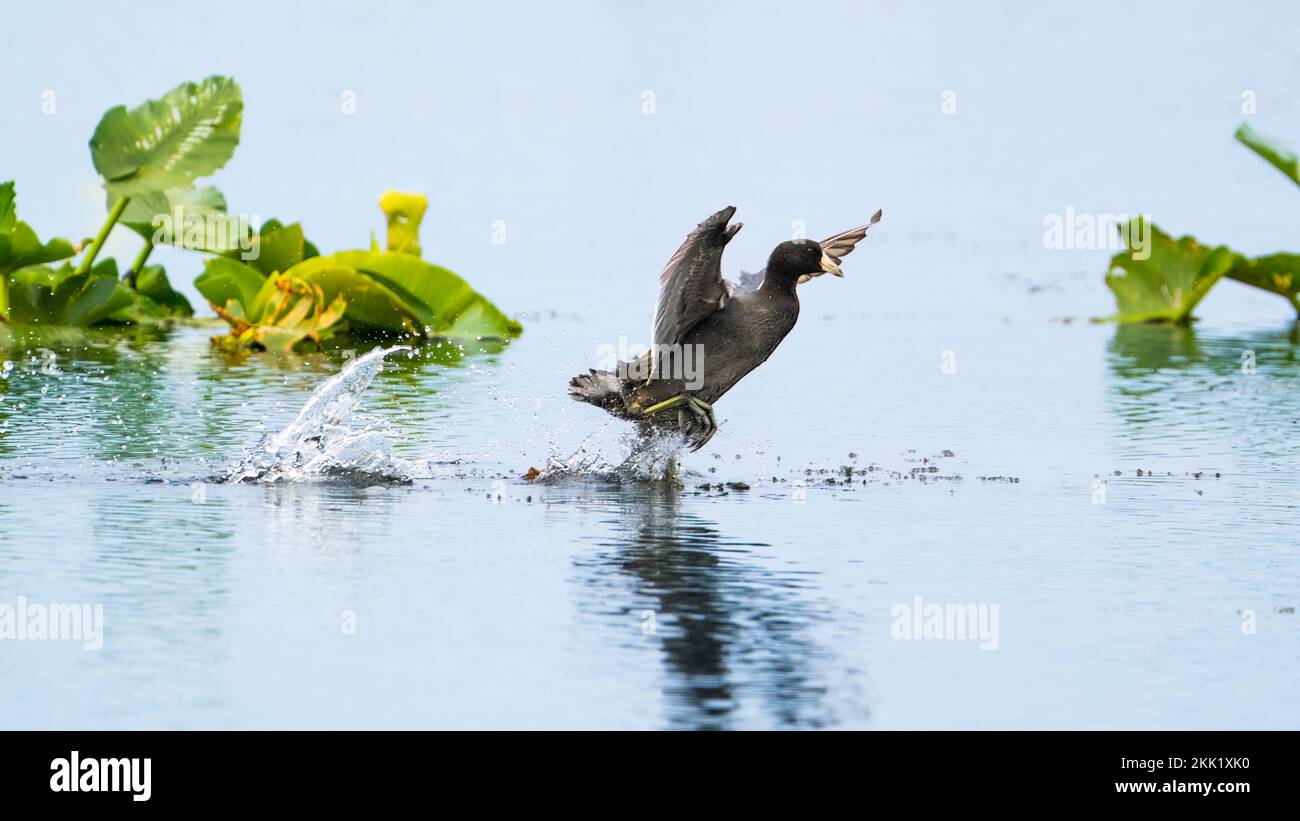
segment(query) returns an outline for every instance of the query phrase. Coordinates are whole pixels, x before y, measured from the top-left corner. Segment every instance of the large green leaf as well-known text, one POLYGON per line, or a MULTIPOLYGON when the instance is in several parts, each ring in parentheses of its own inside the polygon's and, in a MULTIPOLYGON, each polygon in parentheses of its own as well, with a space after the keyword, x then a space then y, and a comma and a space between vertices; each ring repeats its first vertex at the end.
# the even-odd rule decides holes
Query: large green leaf
POLYGON ((1300 185, 1300 157, 1288 147, 1278 141, 1267 138, 1257 133, 1248 124, 1243 123, 1235 133, 1236 139, 1250 148, 1289 177, 1294 182, 1300 185))
POLYGON ((358 270, 383 284, 410 306, 421 324, 431 335, 452 338, 509 338, 518 335, 523 329, 519 323, 507 317, 487 299, 472 289, 464 279, 446 269, 405 253, 352 251, 335 254, 334 259, 358 270))
POLYGON ((28 267, 14 272, 9 276, 9 320, 20 323, 66 326, 89 326, 108 319, 114 314, 133 305, 134 295, 118 281, 116 265, 111 259, 96 265, 90 272, 78 274, 71 265, 66 264, 56 269, 44 265, 28 267))
POLYGON ((193 316, 194 311, 187 297, 175 290, 171 285, 163 267, 156 266, 146 266, 137 275, 135 291, 139 294, 146 297, 176 316, 193 316))
MULTIPOLYGON (((226 215, 226 199, 216 187, 181 186, 163 191, 145 193, 130 198, 119 221, 148 241, 212 253, 223 253, 240 248, 241 232, 248 230, 226 215)), ((111 211, 120 197, 109 192, 107 205, 111 211)))
POLYGON ((110 109, 99 122, 90 142, 95 168, 104 177, 107 190, 119 196, 131 196, 183 186, 222 167, 231 157, 239 141, 242 110, 240 87, 230 78, 212 76, 199 83, 185 83, 169 91, 160 100, 151 100, 129 111, 123 105, 110 109))
MULTIPOLYGON (((17 219, 15 187, 13 181, 0 184, 0 278, 12 271, 26 266, 49 263, 72 257, 75 252, 70 242, 57 238, 43 244, 29 225, 17 219)), ((4 313, 3 294, 0 294, 0 316, 4 313)))
POLYGON ((287 270, 302 261, 319 255, 317 248, 305 238, 301 225, 297 223, 286 225, 275 219, 265 221, 253 241, 251 253, 229 250, 224 255, 244 262, 266 275, 287 270))
POLYGON ((1119 312, 1113 319, 1120 321, 1163 321, 1184 323, 1190 321, 1192 311, 1209 290, 1232 267, 1237 255, 1224 246, 1206 247, 1188 235, 1175 240, 1152 224, 1140 217, 1129 222, 1120 235, 1125 238, 1146 237, 1146 230, 1150 231, 1148 248, 1139 251, 1136 246, 1148 243, 1128 241, 1129 249, 1113 256, 1106 282, 1115 295, 1119 312))
POLYGON ((275 220, 262 227, 255 247, 256 255, 246 261, 266 275, 278 272, 284 272, 306 259, 306 242, 300 224, 280 225, 275 220))
POLYGON ((145 324, 162 322, 179 317, 191 317, 194 312, 187 298, 172 288, 162 266, 147 265, 136 275, 136 288, 130 291, 133 297, 133 304, 114 313, 110 318, 114 322, 145 324))
POLYGON ((339 260, 337 256, 319 256, 305 261, 287 271, 289 275, 320 286, 328 303, 341 295, 347 302, 346 318, 350 327, 389 333, 420 333, 419 305, 391 289, 384 283, 365 275, 339 260))
POLYGON ((1288 300, 1300 315, 1300 254, 1286 253, 1279 253, 1255 258, 1237 257, 1234 264, 1227 274, 1229 278, 1281 295, 1288 300))
POLYGON ((55 238, 43 244, 30 226, 18 219, 17 214, 15 184, 11 181, 0 184, 0 320, 9 315, 7 276, 13 271, 28 266, 54 262, 72 257, 75 252, 73 246, 67 240, 55 238))
POLYGON ((216 257, 206 261, 203 272, 196 278, 194 285, 203 297, 212 305, 223 308, 232 301, 240 305, 245 314, 252 305, 257 295, 264 285, 266 277, 255 269, 238 261, 225 257, 216 257))
POLYGON ((72 257, 75 253, 74 247, 67 239, 55 238, 43 244, 32 229, 25 222, 18 222, 11 234, 0 235, 0 275, 30 265, 54 262, 72 257))

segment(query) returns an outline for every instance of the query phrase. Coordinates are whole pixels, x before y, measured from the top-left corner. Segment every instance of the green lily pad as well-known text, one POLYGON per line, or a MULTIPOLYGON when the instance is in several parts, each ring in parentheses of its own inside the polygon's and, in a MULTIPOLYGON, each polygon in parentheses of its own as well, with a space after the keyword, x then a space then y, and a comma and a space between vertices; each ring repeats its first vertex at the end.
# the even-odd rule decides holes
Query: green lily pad
POLYGON ((278 272, 286 272, 306 258, 306 243, 301 225, 297 223, 282 225, 275 221, 270 221, 260 232, 256 245, 257 255, 245 261, 267 275, 278 272))
POLYGON ((318 287, 322 295, 312 309, 327 317, 335 304, 346 308, 345 322, 331 323, 330 334, 342 331, 388 335, 431 335, 455 339, 506 340, 518 335, 523 329, 453 272, 419 259, 418 230, 428 203, 422 195, 389 191, 379 200, 388 220, 390 251, 356 251, 323 256, 305 239, 300 225, 269 220, 260 228, 257 257, 245 261, 237 251, 226 251, 219 260, 210 260, 194 285, 223 317, 238 330, 238 344, 256 344, 255 335, 271 333, 268 323, 258 323, 270 304, 282 305, 284 288, 318 287), (271 276, 284 275, 275 289, 267 290, 271 276))
POLYGON ((242 110, 242 96, 238 85, 229 78, 212 76, 199 83, 184 83, 169 91, 161 99, 148 101, 129 111, 123 105, 112 108, 102 117, 89 143, 95 167, 104 178, 106 188, 114 195, 131 196, 167 190, 186 185, 221 168, 230 158, 239 142, 242 110))
POLYGON ((96 265, 91 271, 78 274, 71 265, 65 264, 57 269, 42 265, 27 267, 14 272, 9 276, 9 320, 19 323, 87 327, 108 319, 117 312, 130 307, 134 302, 135 296, 119 282, 115 262, 110 259, 96 265))
POLYGON ((263 223, 254 239, 251 254, 240 250, 227 250, 223 255, 243 262, 266 275, 287 270, 302 261, 319 255, 318 249, 306 239, 300 224, 296 223, 285 225, 274 218, 263 223))
POLYGON ((232 301, 239 304, 245 313, 253 303, 266 281, 266 277, 259 271, 238 261, 225 257, 216 257, 206 261, 203 272, 195 279, 194 286, 212 306, 223 307, 232 301))
POLYGON ((1300 315, 1300 254, 1286 253, 1278 253, 1254 258, 1238 257, 1226 276, 1230 278, 1280 295, 1287 299, 1300 315))
MULTIPOLYGON (((131 197, 119 219, 120 223, 154 244, 166 244, 209 253, 222 253, 240 248, 240 227, 232 223, 226 213, 226 199, 216 187, 183 186, 163 191, 151 192, 131 197), (169 230, 165 233, 159 230, 165 225, 169 230)), ((111 211, 120 197, 109 192, 107 205, 111 211)))
POLYGON ((1294 151, 1279 141, 1264 137, 1256 132, 1244 122, 1235 133, 1235 138, 1255 152, 1295 182, 1300 185, 1300 159, 1294 151))
POLYGON ((65 239, 53 239, 43 244, 30 226, 17 219, 15 184, 11 181, 0 184, 0 319, 9 314, 7 295, 7 275, 14 271, 28 266, 46 264, 72 257, 75 252, 73 246, 65 239))
POLYGON ((347 304, 347 319, 350 327, 389 334, 419 333, 420 307, 405 295, 395 291, 382 282, 363 274, 341 260, 337 255, 316 257, 303 262, 287 271, 289 275, 320 286, 328 302, 342 295, 347 304))
POLYGON ((133 296, 133 305, 114 313, 110 318, 112 322, 146 324, 162 322, 171 319, 194 316, 193 308, 186 297, 173 289, 162 266, 147 265, 136 275, 136 286, 134 290, 128 289, 133 296))
POLYGON ((1129 222, 1120 236, 1143 237, 1150 230, 1149 248, 1144 252, 1131 247, 1112 258, 1106 282, 1115 295, 1119 311, 1112 319, 1123 322, 1190 322, 1192 311, 1213 285, 1231 269, 1238 256, 1225 246, 1208 247, 1187 235, 1176 240, 1140 217, 1129 222))
POLYGON ((508 317, 455 273, 411 255, 397 252, 352 251, 335 254, 334 258, 381 283, 398 296, 409 306, 427 333, 448 338, 511 338, 521 334, 522 326, 508 317))
POLYGON ((164 268, 156 266, 145 266, 137 275, 135 291, 139 294, 146 297, 176 316, 193 316, 194 311, 187 297, 172 288, 164 268))

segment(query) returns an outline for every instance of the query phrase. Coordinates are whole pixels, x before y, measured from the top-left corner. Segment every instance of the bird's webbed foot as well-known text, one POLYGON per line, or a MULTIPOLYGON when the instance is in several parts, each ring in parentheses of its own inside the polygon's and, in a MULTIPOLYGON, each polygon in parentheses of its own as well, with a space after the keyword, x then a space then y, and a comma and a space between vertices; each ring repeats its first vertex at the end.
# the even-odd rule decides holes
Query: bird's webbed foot
POLYGON ((684 393, 641 410, 638 404, 631 407, 634 415, 646 417, 676 408, 679 431, 687 438, 691 452, 699 450, 711 439, 718 429, 718 424, 712 406, 697 397, 684 393))

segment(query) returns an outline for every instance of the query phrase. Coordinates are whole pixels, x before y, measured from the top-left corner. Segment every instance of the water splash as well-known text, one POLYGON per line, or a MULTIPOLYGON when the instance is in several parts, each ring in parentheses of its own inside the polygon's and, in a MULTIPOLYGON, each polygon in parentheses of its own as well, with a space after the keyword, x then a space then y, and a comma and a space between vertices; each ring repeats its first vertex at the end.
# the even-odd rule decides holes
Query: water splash
POLYGON ((407 483, 426 470, 424 464, 394 456, 388 438, 369 425, 355 430, 346 424, 370 384, 383 367, 385 357, 399 351, 410 351, 409 345, 377 348, 354 360, 316 389, 292 423, 278 433, 265 436, 252 453, 223 479, 229 483, 250 482, 273 483, 321 480, 345 480, 366 483, 407 483))
MULTIPOLYGON (((267 435, 237 466, 218 480, 230 483, 291 483, 321 481, 341 481, 365 484, 411 482, 418 479, 464 476, 462 460, 452 458, 415 460, 395 456, 386 433, 370 424, 353 427, 348 423, 370 384, 383 368, 385 358, 397 352, 413 350, 407 345, 377 348, 355 359, 317 388, 291 423, 279 432, 267 435)), ((540 471, 539 481, 584 478, 623 482, 676 481, 683 474, 677 459, 686 442, 679 434, 625 428, 626 423, 611 419, 583 440, 573 454, 564 458, 553 444, 544 470, 540 471)))
POLYGON ((623 424, 619 422, 607 422, 586 438, 570 457, 561 457, 553 444, 546 464, 535 481, 544 482, 580 477, 602 479, 620 482, 673 481, 681 479, 682 471, 678 457, 686 443, 680 434, 660 431, 655 429, 626 431, 615 446, 617 455, 613 458, 609 457, 605 448, 592 441, 608 430, 611 424, 623 424))

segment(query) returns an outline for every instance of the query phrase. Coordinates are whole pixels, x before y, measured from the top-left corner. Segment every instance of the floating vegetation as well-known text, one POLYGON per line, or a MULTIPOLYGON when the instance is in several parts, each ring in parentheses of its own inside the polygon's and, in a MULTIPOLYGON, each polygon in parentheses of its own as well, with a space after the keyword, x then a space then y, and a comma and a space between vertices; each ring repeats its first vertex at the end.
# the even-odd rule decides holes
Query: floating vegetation
POLYGON ((455 273, 419 258, 418 228, 428 202, 423 195, 388 192, 379 199, 388 223, 388 243, 385 250, 347 251, 323 257, 304 237, 300 225, 283 226, 273 219, 260 229, 257 253, 245 263, 236 251, 209 260, 194 285, 232 328, 231 334, 215 340, 220 344, 284 351, 308 339, 318 344, 327 334, 357 332, 368 335, 443 338, 455 340, 513 339, 523 326, 508 317, 455 273), (291 310, 272 300, 275 291, 284 291, 317 297, 309 304, 299 300, 291 310))
POLYGON ((0 184, 0 320, 13 323, 78 327, 117 323, 156 323, 194 314, 187 299, 172 288, 162 267, 145 265, 157 239, 157 217, 187 211, 225 211, 224 198, 213 188, 193 189, 193 180, 219 170, 230 158, 239 142, 242 102, 239 86, 228 78, 210 77, 200 83, 186 83, 132 110, 118 105, 103 115, 89 143, 93 164, 104 180, 109 215, 93 240, 75 245, 61 238, 41 244, 31 228, 16 219, 14 183, 0 184), (133 264, 120 276, 115 260, 97 260, 106 238, 119 222, 143 236, 145 244, 133 264), (80 259, 53 269, 48 264, 72 259, 80 253, 80 259))
POLYGON ((1232 268, 1236 255, 1224 246, 1206 247, 1188 235, 1175 240, 1140 216, 1131 221, 1120 236, 1149 236, 1151 242, 1140 251, 1130 247, 1113 258, 1105 282, 1115 295, 1120 314, 1113 318, 1123 321, 1162 321, 1184 323, 1190 321, 1192 311, 1214 285, 1232 268))
MULTIPOLYGON (((1205 246, 1189 235, 1174 239, 1141 217, 1119 227, 1126 249, 1112 258, 1106 281, 1116 298, 1118 313, 1108 319, 1123 322, 1162 322, 1186 324, 1193 320, 1192 311, 1214 285, 1224 277, 1277 294, 1287 300, 1300 316, 1300 254, 1286 252, 1251 258, 1223 246, 1205 246), (1139 244, 1130 241, 1130 237, 1146 237, 1150 231, 1150 241, 1139 244)), ((1242 124, 1234 135, 1236 139, 1254 151, 1296 183, 1300 185, 1300 156, 1277 141, 1259 135, 1248 124, 1242 124)))
POLYGON ((257 292, 248 299, 242 294, 227 300, 224 307, 213 306, 219 316, 232 326, 230 334, 213 338, 214 343, 227 348, 249 346, 276 352, 289 351, 302 340, 310 340, 319 346, 343 317, 346 302, 341 295, 328 302, 321 286, 287 274, 283 275, 276 273, 266 278, 257 292))
POLYGON ((108 215, 95 238, 76 244, 60 237, 43 242, 28 224, 19 220, 14 182, 0 183, 0 323, 78 328, 105 324, 161 324, 194 315, 188 299, 173 288, 163 267, 146 264, 157 244, 165 244, 213 255, 194 284, 232 331, 216 340, 222 346, 282 351, 344 333, 385 336, 509 340, 523 329, 450 270, 422 260, 418 232, 428 202, 423 195, 388 191, 379 201, 387 221, 387 246, 323 256, 304 236, 300 225, 268 220, 255 232, 246 217, 229 214, 225 197, 213 186, 196 187, 195 181, 224 167, 239 144, 243 110, 241 89, 231 78, 212 76, 198 83, 185 83, 131 110, 117 105, 101 118, 89 143, 93 164, 103 179, 108 215), (139 254, 124 271, 114 260, 97 258, 112 229, 121 224, 144 240, 139 254))

